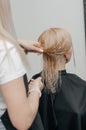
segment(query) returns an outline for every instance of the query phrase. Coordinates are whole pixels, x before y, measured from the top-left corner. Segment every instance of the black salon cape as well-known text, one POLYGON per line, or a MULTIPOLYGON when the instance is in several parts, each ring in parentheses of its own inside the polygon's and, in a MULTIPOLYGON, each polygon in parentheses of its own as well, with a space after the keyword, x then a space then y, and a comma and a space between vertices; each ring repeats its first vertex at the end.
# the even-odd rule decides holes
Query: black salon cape
MULTIPOLYGON (((62 84, 59 90, 59 92, 52 94, 53 93, 49 94, 47 92, 43 92, 42 96, 40 100, 39 111, 40 115, 44 128, 44 130, 86 130, 86 81, 83 80, 76 75, 74 74, 67 73, 66 70, 62 70, 64 71, 61 71, 62 84)), ((32 77, 35 79, 40 76, 40 73, 32 77)))

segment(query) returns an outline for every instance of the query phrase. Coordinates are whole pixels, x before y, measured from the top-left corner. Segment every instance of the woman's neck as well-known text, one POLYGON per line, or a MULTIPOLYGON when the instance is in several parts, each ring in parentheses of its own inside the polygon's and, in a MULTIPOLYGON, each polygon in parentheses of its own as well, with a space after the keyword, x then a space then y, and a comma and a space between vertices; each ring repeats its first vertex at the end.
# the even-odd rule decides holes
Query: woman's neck
POLYGON ((58 70, 64 70, 65 69, 65 65, 60 65, 62 66, 59 66, 58 70))
POLYGON ((63 57, 61 60, 60 58, 60 64, 59 62, 58 70, 64 70, 65 68, 66 61, 63 57))

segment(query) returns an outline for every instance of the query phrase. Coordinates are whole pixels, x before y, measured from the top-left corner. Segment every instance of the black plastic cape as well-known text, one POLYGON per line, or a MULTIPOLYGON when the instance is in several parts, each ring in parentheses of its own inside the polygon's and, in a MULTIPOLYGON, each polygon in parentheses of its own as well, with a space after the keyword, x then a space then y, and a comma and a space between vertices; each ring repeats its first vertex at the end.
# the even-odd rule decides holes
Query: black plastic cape
MULTIPOLYGON (((59 92, 52 94, 53 93, 49 94, 47 92, 43 92, 42 96, 40 100, 39 111, 44 128, 44 130, 86 130, 86 81, 83 80, 76 75, 74 74, 67 73, 66 70, 62 70, 64 71, 61 71, 62 84, 60 89, 59 92)), ((40 76, 40 73, 33 76, 34 79, 40 76)))

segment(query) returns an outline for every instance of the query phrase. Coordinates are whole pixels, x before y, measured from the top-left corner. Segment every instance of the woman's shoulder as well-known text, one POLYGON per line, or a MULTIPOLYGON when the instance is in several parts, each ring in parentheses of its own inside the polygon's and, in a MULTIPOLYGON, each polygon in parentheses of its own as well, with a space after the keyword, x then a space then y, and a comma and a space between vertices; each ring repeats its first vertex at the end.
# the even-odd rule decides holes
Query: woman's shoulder
POLYGON ((9 81, 13 80, 22 76, 26 73, 26 71, 21 58, 17 50, 14 46, 13 44, 8 41, 0 40, 0 84, 3 84, 8 82, 9 81))
POLYGON ((86 86, 86 80, 83 79, 83 78, 76 74, 72 73, 67 73, 66 77, 68 78, 66 79, 72 80, 70 81, 75 82, 81 85, 82 85, 86 86))
POLYGON ((14 47, 15 49, 15 47, 11 42, 6 40, 0 39, 0 49, 5 49, 6 46, 8 49, 14 47))
MULTIPOLYGON (((14 44, 9 41, 0 39, 0 63, 2 63, 3 60, 4 58, 5 61, 7 61, 8 59, 11 59, 14 60, 18 58, 18 59, 21 59, 19 58, 19 53, 14 44)), ((19 60, 18 60, 19 61, 19 60)), ((7 62, 6 63, 7 63, 7 62)))

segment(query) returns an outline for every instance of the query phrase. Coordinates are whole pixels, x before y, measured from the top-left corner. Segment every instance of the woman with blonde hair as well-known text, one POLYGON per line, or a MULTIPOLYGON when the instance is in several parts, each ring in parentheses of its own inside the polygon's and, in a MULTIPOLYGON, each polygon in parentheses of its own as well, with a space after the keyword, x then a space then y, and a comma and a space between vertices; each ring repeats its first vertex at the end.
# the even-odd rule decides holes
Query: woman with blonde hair
POLYGON ((40 100, 39 111, 42 121, 44 128, 44 130, 86 130, 86 81, 83 80, 75 74, 69 73, 66 72, 66 62, 67 64, 70 60, 73 50, 72 41, 69 32, 62 28, 51 28, 47 29, 39 36, 38 41, 42 47, 44 51, 43 54, 43 68, 42 72, 35 75, 32 77, 35 79, 39 77, 41 74, 43 80, 44 88, 42 94, 42 96, 40 100))
POLYGON ((29 129, 36 115, 38 109, 39 101, 41 95, 41 91, 43 87, 41 80, 41 78, 39 78, 36 80, 32 81, 30 85, 32 89, 28 90, 28 85, 27 83, 25 87, 25 83, 27 82, 26 76, 27 66, 28 66, 27 61, 25 54, 23 50, 20 46, 21 45, 26 51, 42 53, 42 50, 38 46, 39 43, 34 41, 20 41, 18 42, 16 38, 15 31, 13 25, 11 13, 10 4, 10 0, 0 0, 0 130, 25 130, 29 129), (26 89, 24 88, 27 87, 26 89), (27 92, 26 90, 27 88, 27 92))

